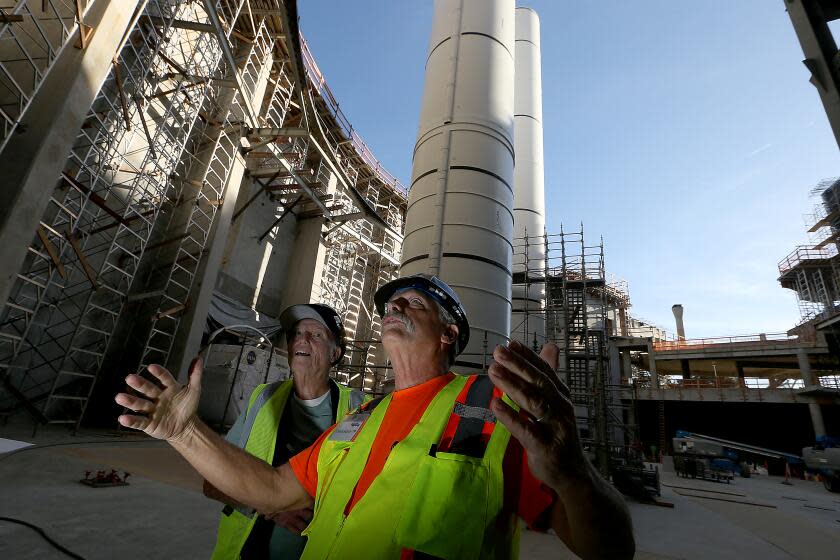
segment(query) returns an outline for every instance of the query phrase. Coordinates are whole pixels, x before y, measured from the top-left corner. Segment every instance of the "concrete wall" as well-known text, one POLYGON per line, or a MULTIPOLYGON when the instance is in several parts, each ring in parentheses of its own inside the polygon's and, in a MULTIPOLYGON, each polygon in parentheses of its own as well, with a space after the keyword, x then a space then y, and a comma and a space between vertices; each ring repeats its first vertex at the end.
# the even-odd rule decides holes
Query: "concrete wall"
MULTIPOLYGON (((259 244, 258 239, 282 212, 281 204, 271 202, 266 196, 261 196, 240 215, 231 230, 216 287, 222 293, 248 306, 254 307, 258 312, 277 317, 282 310, 282 297, 295 238, 296 220, 293 214, 288 214, 280 224, 259 244)), ((255 194, 258 187, 247 177, 243 182, 237 207, 241 206, 255 194)))

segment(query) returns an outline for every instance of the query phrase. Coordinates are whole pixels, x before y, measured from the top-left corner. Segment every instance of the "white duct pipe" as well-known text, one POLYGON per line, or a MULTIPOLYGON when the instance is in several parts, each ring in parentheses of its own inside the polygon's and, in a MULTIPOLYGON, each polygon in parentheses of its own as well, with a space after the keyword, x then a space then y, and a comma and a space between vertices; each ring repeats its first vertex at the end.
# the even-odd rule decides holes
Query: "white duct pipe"
POLYGON ((685 340, 685 332, 683 320, 683 306, 680 304, 676 304, 672 306, 672 311, 675 317, 678 340, 685 340))
POLYGON ((436 0, 427 64, 418 138, 414 152, 411 189, 406 217, 401 276, 423 272, 439 276, 457 291, 467 311, 471 326, 471 339, 466 351, 459 356, 458 363, 465 370, 479 369, 490 362, 493 347, 507 341, 510 327, 511 265, 513 226, 513 132, 514 0, 436 0))
POLYGON ((516 158, 514 176, 514 253, 513 263, 514 281, 512 295, 511 337, 519 339, 530 346, 536 338, 537 347, 545 343, 544 283, 525 283, 526 272, 529 278, 544 277, 545 255, 545 213, 540 34, 540 23, 537 13, 533 9, 518 7, 515 13, 514 145, 516 158))

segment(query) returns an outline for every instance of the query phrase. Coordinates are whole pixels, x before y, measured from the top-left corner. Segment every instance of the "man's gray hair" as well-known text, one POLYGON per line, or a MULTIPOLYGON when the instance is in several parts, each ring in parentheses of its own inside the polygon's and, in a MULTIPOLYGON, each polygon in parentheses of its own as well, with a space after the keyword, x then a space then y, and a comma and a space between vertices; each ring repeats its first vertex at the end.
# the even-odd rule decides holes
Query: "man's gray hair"
MULTIPOLYGON (((439 318, 442 324, 447 325, 453 324, 457 325, 456 321, 449 311, 442 306, 438 301, 437 304, 439 314, 439 318)), ((455 362, 456 352, 457 340, 454 340, 450 346, 449 353, 447 357, 447 363, 446 367, 447 369, 455 362)))
POLYGON ((439 317, 442 323, 447 325, 452 324, 457 324, 456 320, 452 316, 439 302, 438 305, 439 317))

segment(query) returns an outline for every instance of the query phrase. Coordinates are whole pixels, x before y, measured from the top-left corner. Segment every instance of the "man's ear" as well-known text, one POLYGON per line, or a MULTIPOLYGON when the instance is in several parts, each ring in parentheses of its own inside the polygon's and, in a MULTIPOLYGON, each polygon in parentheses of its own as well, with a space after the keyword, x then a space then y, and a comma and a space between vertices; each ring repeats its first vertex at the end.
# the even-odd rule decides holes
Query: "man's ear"
POLYGON ((441 336, 441 341, 445 343, 452 344, 456 342, 458 338, 459 332, 457 325, 453 324, 448 324, 445 328, 441 336))
POLYGON ((341 353, 341 349, 338 345, 334 345, 333 350, 331 354, 331 362, 335 362, 339 357, 341 353))

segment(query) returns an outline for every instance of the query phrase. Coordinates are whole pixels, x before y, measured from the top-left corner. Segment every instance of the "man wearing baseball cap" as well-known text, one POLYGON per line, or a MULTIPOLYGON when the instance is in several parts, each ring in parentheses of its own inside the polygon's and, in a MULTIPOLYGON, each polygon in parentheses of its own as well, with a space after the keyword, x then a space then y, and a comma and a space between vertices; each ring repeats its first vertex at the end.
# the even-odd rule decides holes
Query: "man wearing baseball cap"
MULTIPOLYGON (((301 304, 288 307, 279 316, 287 341, 288 361, 292 375, 288 380, 258 386, 251 395, 247 409, 236 421, 226 437, 227 441, 274 466, 278 466, 313 443, 323 431, 363 402, 363 394, 339 384, 329 378, 330 368, 341 361, 346 345, 342 319, 332 307, 320 304, 301 304)), ((219 491, 209 481, 204 482, 204 494, 225 504, 220 521, 213 559, 300 558, 307 539, 299 534, 312 518, 312 508, 305 508, 263 516, 219 491)))
POLYGON ((346 558, 405 559, 411 558, 486 559, 518 558, 519 518, 531 525, 548 524, 579 558, 633 558, 635 547, 629 513, 620 495, 602 478, 583 455, 568 389, 556 375, 560 349, 547 343, 538 355, 517 341, 495 349, 488 375, 455 376, 448 368, 470 339, 468 317, 455 292, 437 277, 422 274, 401 278, 380 288, 373 299, 382 318, 382 342, 395 374, 395 392, 367 403, 322 434, 315 443, 273 470, 221 442, 205 425, 195 421, 192 409, 178 401, 200 391, 200 376, 192 376, 186 388, 150 367, 165 389, 147 387, 134 376, 127 377, 128 384, 156 402, 120 393, 116 401, 147 416, 122 415, 119 423, 168 441, 200 472, 245 503, 267 513, 290 510, 314 504, 315 515, 304 532, 309 538, 302 559, 346 558))

